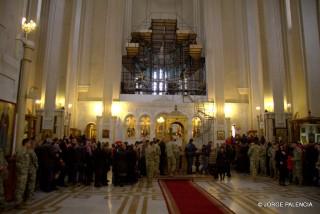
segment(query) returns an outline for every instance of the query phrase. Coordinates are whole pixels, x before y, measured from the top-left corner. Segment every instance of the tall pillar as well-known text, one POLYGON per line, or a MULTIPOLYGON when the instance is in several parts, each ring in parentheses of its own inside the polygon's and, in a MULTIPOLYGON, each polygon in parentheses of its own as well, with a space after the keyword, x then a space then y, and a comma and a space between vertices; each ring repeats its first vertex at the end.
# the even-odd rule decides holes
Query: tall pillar
POLYGON ((262 62, 261 47, 259 16, 258 4, 258 0, 246 0, 247 27, 248 39, 248 44, 249 80, 250 91, 249 92, 249 112, 250 118, 249 125, 250 129, 254 129, 258 130, 258 125, 257 118, 264 110, 263 84, 262 62), (260 109, 258 108, 255 107, 260 107, 260 109))
POLYGON ((304 39, 303 42, 304 48, 305 70, 305 74, 307 82, 308 102, 308 107, 311 112, 313 116, 320 116, 320 101, 319 97, 320 87, 319 80, 320 82, 320 70, 319 72, 320 64, 320 54, 319 27, 317 9, 317 0, 300 0, 301 10, 302 34, 304 39))
POLYGON ((198 43, 202 41, 201 25, 200 12, 201 14, 200 7, 200 0, 193 0, 193 24, 195 33, 197 33, 197 39, 198 43))
POLYGON ((300 0, 290 0, 289 3, 291 4, 286 4, 287 10, 290 9, 290 14, 287 14, 287 19, 291 19, 291 28, 287 26, 286 34, 287 36, 287 41, 289 66, 290 82, 292 99, 291 101, 293 114, 297 113, 302 117, 308 116, 307 93, 306 78, 305 74, 303 54, 303 45, 301 36, 302 28, 300 20, 300 0))
POLYGON ((213 97, 216 105, 216 130, 226 132, 225 122, 224 105, 225 101, 224 96, 224 63, 223 42, 222 19, 222 5, 221 0, 206 0, 204 3, 205 12, 206 30, 206 49, 207 77, 209 77, 208 81, 208 97, 209 99, 213 97))
POLYGON ((13 148, 13 151, 19 150, 21 148, 22 144, 21 144, 24 137, 25 123, 26 106, 27 96, 28 71, 30 71, 31 64, 32 60, 32 55, 34 43, 25 39, 22 39, 23 46, 24 52, 21 64, 19 81, 19 85, 17 107, 17 121, 16 119, 17 127, 16 140, 14 146, 15 144, 16 148, 13 148))
POLYGON ((45 54, 43 72, 44 72, 43 81, 42 99, 44 99, 44 114, 42 126, 43 130, 45 130, 49 133, 52 133, 54 128, 54 117, 56 106, 56 96, 57 92, 58 82, 61 66, 60 67, 61 59, 61 53, 64 48, 62 45, 63 37, 63 25, 66 0, 61 0, 59 1, 50 1, 48 27, 46 43, 46 50, 45 54))
POLYGON ((284 88, 286 87, 285 76, 285 68, 284 63, 282 30, 280 12, 280 2, 277 0, 269 0, 267 1, 263 1, 264 15, 264 23, 266 40, 267 62, 268 72, 269 74, 272 91, 273 102, 275 118, 275 128, 286 128, 286 116, 284 113, 284 88))
POLYGON ((238 81, 238 88, 246 88, 248 87, 247 83, 248 81, 247 68, 247 51, 246 53, 247 44, 246 23, 245 8, 246 4, 243 4, 246 2, 237 0, 235 2, 234 0, 235 16, 234 14, 235 20, 234 19, 235 23, 236 24, 235 29, 237 35, 236 38, 236 54, 237 52, 236 58, 237 56, 236 62, 239 80, 238 81))
POLYGON ((71 27, 71 31, 69 39, 69 44, 68 63, 67 70, 66 93, 66 98, 65 107, 71 116, 72 117, 68 117, 69 122, 68 123, 70 127, 66 127, 68 128, 75 127, 76 121, 75 122, 76 117, 77 99, 77 90, 79 63, 79 44, 81 17, 82 4, 82 0, 76 0, 73 5, 71 27))
POLYGON ((204 19, 204 26, 207 26, 204 30, 205 51, 206 63, 206 69, 207 89, 207 96, 209 100, 213 100, 214 98, 214 74, 213 69, 214 65, 213 60, 214 56, 213 55, 213 45, 214 41, 212 37, 213 33, 212 19, 213 19, 212 7, 211 3, 212 4, 211 0, 205 0, 203 3, 203 9, 204 15, 203 13, 204 19))
POLYGON ((87 89, 90 84, 90 58, 92 42, 92 29, 93 21, 92 23, 93 13, 93 7, 94 1, 90 0, 83 0, 82 3, 83 12, 83 16, 81 16, 82 22, 81 20, 80 35, 79 39, 80 43, 79 48, 80 52, 79 65, 79 85, 82 86, 87 89))
POLYGON ((125 14, 123 28, 123 50, 124 54, 126 52, 126 48, 125 46, 127 42, 131 39, 132 23, 132 1, 134 0, 126 0, 125 3, 125 14))
MULTIPOLYGON (((214 57, 213 62, 214 60, 214 90, 215 96, 214 100, 216 104, 216 131, 225 131, 225 136, 227 136, 227 133, 225 121, 224 104, 225 104, 224 89, 224 63, 223 40, 222 17, 222 0, 213 0, 213 30, 214 57)), ((224 139, 222 140, 219 142, 224 142, 224 139)))
MULTIPOLYGON (((120 93, 121 74, 122 68, 122 46, 123 26, 124 4, 124 0, 109 0, 107 6, 107 18, 106 22, 105 49, 104 80, 103 97, 103 129, 108 130, 112 129, 111 108, 112 104, 112 100, 119 99, 120 93)), ((112 136, 108 139, 113 139, 113 136, 112 136)), ((110 132, 111 136, 114 133, 110 132)))

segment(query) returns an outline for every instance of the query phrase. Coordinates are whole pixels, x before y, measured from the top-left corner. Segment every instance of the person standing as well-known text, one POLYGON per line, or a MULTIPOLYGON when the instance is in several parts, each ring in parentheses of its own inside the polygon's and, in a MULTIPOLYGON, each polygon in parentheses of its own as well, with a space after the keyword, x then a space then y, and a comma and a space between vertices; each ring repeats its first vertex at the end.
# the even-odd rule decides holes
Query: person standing
POLYGON ((147 182, 148 187, 150 187, 152 186, 152 182, 154 177, 155 169, 155 165, 156 153, 155 148, 148 140, 146 143, 145 153, 146 163, 147 182))
POLYGON ((302 154, 303 152, 301 148, 298 144, 299 143, 295 143, 294 145, 293 156, 293 179, 294 183, 296 183, 300 185, 302 185, 303 174, 302 169, 302 154))
POLYGON ((176 140, 175 138, 174 145, 174 150, 176 161, 176 172, 178 175, 181 171, 182 163, 181 165, 182 160, 181 149, 181 144, 180 146, 176 140))
POLYGON ((248 155, 250 159, 250 173, 254 180, 256 179, 258 167, 259 161, 259 151, 260 149, 256 141, 255 143, 251 143, 250 147, 248 151, 248 155))
POLYGON ((272 145, 270 142, 267 144, 266 153, 266 172, 267 176, 272 176, 272 145))
POLYGON ((280 145, 278 151, 276 153, 276 159, 277 167, 279 171, 279 184, 283 186, 285 186, 285 182, 287 173, 287 154, 285 150, 283 145, 280 145))
POLYGON ((190 139, 188 144, 186 145, 185 152, 187 160, 187 174, 192 174, 192 172, 193 160, 197 149, 193 143, 193 139, 190 139))
POLYGON ((154 148, 155 146, 155 175, 159 175, 160 171, 160 161, 161 151, 158 140, 154 140, 153 143, 154 148))
POLYGON ((265 141, 261 141, 260 145, 259 146, 259 164, 260 174, 263 176, 267 175, 266 174, 266 156, 267 156, 266 152, 266 148, 264 142, 265 141))
POLYGON ((216 160, 218 172, 220 180, 220 181, 224 180, 227 168, 227 156, 225 151, 224 146, 221 146, 217 155, 217 160, 216 160))
POLYGON ((203 145, 201 154, 202 166, 201 173, 204 174, 208 174, 208 163, 211 150, 211 146, 212 142, 210 141, 207 145, 203 145))
POLYGON ((94 185, 96 187, 101 187, 103 182, 102 179, 104 160, 104 156, 103 151, 101 147, 101 143, 99 141, 97 144, 97 148, 95 149, 93 153, 94 161, 94 178, 95 176, 94 185))
POLYGON ((161 144, 159 144, 161 152, 160 159, 160 175, 164 175, 165 173, 165 169, 167 157, 166 152, 166 145, 164 141, 162 139, 160 143, 161 144))
POLYGON ((36 185, 36 180, 38 165, 38 159, 36 154, 34 150, 35 141, 33 139, 32 142, 31 146, 27 151, 30 157, 30 162, 28 170, 28 176, 27 183, 26 196, 27 198, 31 198, 33 197, 36 185))
POLYGON ((5 156, 3 148, 0 147, 0 209, 4 208, 4 207, 6 203, 5 198, 4 187, 3 183, 7 173, 7 168, 8 164, 5 158, 5 156))
POLYGON ((211 147, 209 157, 208 163, 209 163, 208 165, 210 174, 216 179, 218 178, 217 168, 216 163, 218 150, 217 146, 216 146, 213 144, 211 144, 211 147))
POLYGON ((31 160, 30 155, 28 151, 31 147, 31 143, 30 139, 27 138, 23 140, 21 150, 17 152, 16 157, 16 170, 17 184, 15 193, 16 205, 19 206, 26 199, 25 196, 27 185, 29 170, 31 160))
POLYGON ((170 141, 166 143, 167 158, 168 168, 168 172, 169 176, 172 176, 175 171, 176 167, 176 158, 175 149, 175 145, 173 141, 170 141))

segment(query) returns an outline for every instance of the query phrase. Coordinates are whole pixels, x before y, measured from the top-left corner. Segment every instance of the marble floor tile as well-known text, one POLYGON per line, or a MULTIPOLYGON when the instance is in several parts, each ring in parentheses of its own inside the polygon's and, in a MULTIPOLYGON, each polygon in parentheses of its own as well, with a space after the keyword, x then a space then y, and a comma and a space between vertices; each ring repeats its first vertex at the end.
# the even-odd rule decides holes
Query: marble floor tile
MULTIPOLYGON (((168 213, 165 201, 160 188, 156 179, 154 180, 152 188, 148 188, 144 178, 136 184, 131 186, 115 187, 111 185, 107 187, 96 188, 92 186, 78 186, 62 188, 57 191, 50 193, 37 192, 33 200, 29 201, 23 205, 21 209, 16 209, 7 211, 8 214, 28 214, 26 213, 38 214, 42 213, 77 214, 87 213, 100 214, 98 213, 116 214, 127 213, 132 214, 136 213, 149 214, 164 214, 168 213)), ((254 181, 247 175, 234 174, 231 179, 227 179, 224 181, 214 181, 212 177, 198 176, 192 177, 196 184, 200 186, 227 206, 236 213, 242 214, 253 213, 266 214, 279 213, 286 213, 293 214, 300 213, 307 214, 320 213, 320 187, 280 186, 279 186, 275 180, 261 177, 254 181), (306 202, 309 204, 298 204, 300 208, 292 208, 293 206, 297 206, 296 202, 306 202), (310 205, 311 202, 312 207, 301 207, 303 205, 310 205)))

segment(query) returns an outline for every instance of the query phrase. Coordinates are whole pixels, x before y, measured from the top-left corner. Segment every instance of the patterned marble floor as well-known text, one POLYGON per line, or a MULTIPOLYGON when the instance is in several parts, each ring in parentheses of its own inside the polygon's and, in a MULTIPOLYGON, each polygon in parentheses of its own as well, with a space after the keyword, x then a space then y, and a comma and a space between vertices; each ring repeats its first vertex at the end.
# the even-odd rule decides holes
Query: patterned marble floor
MULTIPOLYGON (((50 193, 44 193, 40 192, 36 193, 34 200, 27 202, 22 208, 8 211, 5 213, 12 214, 21 213, 25 214, 30 213, 35 214, 46 213, 73 214, 92 213, 96 214, 103 213, 113 214, 130 213, 137 213, 164 214, 168 213, 164 199, 162 195, 161 190, 156 180, 154 180, 152 188, 147 188, 146 181, 142 180, 134 186, 116 187, 110 186, 101 188, 97 188, 90 186, 82 186, 63 188, 57 191, 50 193)), ((249 176, 243 175, 235 175, 230 179, 223 181, 215 181, 208 177, 200 177, 194 178, 195 182, 226 205, 236 213, 242 214, 251 213, 303 213, 305 214, 320 213, 320 187, 304 187, 292 186, 280 187, 274 180, 267 178, 260 178, 255 182, 251 180, 249 176), (309 202, 304 205, 312 203, 312 207, 298 208, 292 208, 296 202, 309 202), (258 206, 259 201, 261 204, 262 208, 258 206), (278 206, 286 206, 286 208, 281 208, 278 206)))

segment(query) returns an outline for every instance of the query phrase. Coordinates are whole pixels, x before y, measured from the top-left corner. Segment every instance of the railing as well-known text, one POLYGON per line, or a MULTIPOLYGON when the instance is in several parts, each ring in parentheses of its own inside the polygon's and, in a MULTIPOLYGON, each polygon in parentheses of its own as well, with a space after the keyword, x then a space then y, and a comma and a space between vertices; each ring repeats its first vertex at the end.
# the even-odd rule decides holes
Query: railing
POLYGON ((192 96, 188 95, 183 95, 183 101, 186 102, 190 102, 194 103, 194 116, 200 118, 201 122, 201 133, 196 137, 195 141, 201 141, 200 144, 205 144, 212 140, 213 140, 214 128, 214 117, 210 115, 210 114, 206 109, 206 105, 208 102, 208 100, 203 98, 193 98, 192 96))

